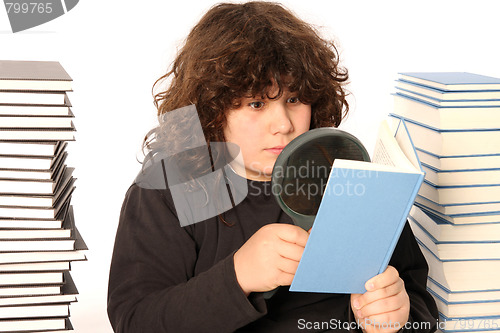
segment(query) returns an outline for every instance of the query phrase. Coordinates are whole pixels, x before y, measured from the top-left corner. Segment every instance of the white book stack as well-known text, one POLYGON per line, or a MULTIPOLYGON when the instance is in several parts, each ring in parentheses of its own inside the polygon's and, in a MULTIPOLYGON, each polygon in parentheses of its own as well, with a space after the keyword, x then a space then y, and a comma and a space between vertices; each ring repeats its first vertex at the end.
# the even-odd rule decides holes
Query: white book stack
POLYGON ((410 224, 429 265, 428 289, 435 299, 440 313, 441 324, 440 329, 444 332, 500 332, 500 79, 469 73, 401 73, 396 85, 397 91, 394 95, 394 119, 403 118, 406 122, 426 175, 409 218, 410 224))
POLYGON ((85 259, 86 246, 75 225, 73 208, 70 203, 75 181, 72 168, 66 165, 67 143, 74 140, 73 115, 67 93, 72 90, 72 79, 58 62, 42 61, 0 61, 0 332, 63 331, 72 329, 69 317, 69 305, 76 300, 77 290, 70 275, 70 262, 85 259))

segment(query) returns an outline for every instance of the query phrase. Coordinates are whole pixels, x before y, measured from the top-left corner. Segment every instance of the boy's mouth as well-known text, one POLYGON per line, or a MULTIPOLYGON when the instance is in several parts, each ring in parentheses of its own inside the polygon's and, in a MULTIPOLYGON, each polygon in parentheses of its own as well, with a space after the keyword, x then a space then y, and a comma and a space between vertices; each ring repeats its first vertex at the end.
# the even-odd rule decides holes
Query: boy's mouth
POLYGON ((273 154, 279 155, 284 148, 286 146, 274 146, 276 147, 267 148, 264 150, 273 154))

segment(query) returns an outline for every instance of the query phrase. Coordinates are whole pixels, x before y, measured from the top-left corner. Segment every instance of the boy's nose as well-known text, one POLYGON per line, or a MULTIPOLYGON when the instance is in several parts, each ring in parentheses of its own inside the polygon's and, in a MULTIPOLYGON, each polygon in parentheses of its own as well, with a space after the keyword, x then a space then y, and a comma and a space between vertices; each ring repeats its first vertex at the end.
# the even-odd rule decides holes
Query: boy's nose
POLYGON ((276 104, 272 110, 271 129, 272 134, 287 134, 293 131, 293 125, 289 115, 289 111, 287 110, 286 106, 280 104, 276 104))

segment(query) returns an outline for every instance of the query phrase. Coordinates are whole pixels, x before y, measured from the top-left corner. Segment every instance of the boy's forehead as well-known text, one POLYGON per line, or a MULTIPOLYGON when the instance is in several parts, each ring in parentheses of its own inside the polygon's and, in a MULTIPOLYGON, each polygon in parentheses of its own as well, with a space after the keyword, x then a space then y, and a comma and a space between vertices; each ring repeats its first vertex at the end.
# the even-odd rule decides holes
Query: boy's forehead
POLYGON ((273 98, 277 97, 283 93, 289 92, 293 92, 290 86, 292 82, 291 77, 287 76, 281 76, 278 83, 275 79, 271 79, 271 84, 269 84, 260 89, 257 85, 250 86, 242 97, 251 98, 259 97, 264 98, 272 97, 273 98))

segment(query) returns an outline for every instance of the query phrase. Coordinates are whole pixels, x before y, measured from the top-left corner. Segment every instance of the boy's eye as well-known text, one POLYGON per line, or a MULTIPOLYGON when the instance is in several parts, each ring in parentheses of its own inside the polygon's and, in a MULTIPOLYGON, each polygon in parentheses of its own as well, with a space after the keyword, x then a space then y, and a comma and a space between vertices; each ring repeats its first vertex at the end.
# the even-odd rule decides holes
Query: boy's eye
POLYGON ((298 97, 291 97, 287 99, 287 103, 293 103, 291 104, 299 103, 300 101, 298 97))
POLYGON ((258 101, 253 101, 255 102, 250 102, 249 105, 251 108, 256 109, 260 109, 264 106, 264 102, 258 101))

